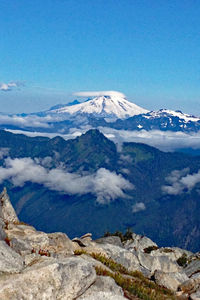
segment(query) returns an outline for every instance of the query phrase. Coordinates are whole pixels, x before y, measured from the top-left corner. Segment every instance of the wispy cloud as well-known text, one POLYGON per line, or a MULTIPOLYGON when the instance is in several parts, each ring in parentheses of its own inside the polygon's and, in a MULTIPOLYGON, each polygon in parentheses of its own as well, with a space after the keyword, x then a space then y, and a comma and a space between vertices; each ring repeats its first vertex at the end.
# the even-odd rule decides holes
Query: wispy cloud
POLYGON ((173 195, 177 195, 182 193, 186 190, 190 191, 191 190, 195 187, 196 184, 200 183, 200 169, 197 173, 189 174, 190 170, 189 168, 187 168, 180 170, 176 170, 172 171, 170 175, 166 178, 167 185, 162 186, 162 191, 167 194, 173 195))
POLYGON ((47 157, 41 161, 41 159, 19 158, 11 159, 10 157, 6 158, 4 167, 0 167, 0 184, 5 180, 9 180, 16 186, 23 186, 27 181, 43 185, 49 189, 61 192, 65 194, 74 195, 74 194, 81 195, 90 193, 95 195, 98 203, 103 204, 108 204, 118 198, 122 198, 127 197, 125 191, 133 189, 133 185, 127 180, 122 177, 122 175, 111 172, 104 168, 100 168, 96 173, 83 176, 77 173, 70 173, 60 167, 51 169, 50 170, 47 166, 51 165, 51 158, 47 157))
POLYGON ((74 93, 75 96, 86 97, 91 97, 106 96, 123 97, 124 99, 125 95, 123 93, 116 91, 89 91, 85 92, 78 92, 74 93))
POLYGON ((23 82, 15 81, 11 81, 13 82, 5 83, 0 83, 0 91, 2 91, 7 92, 12 90, 18 87, 23 86, 24 86, 24 83, 23 82))

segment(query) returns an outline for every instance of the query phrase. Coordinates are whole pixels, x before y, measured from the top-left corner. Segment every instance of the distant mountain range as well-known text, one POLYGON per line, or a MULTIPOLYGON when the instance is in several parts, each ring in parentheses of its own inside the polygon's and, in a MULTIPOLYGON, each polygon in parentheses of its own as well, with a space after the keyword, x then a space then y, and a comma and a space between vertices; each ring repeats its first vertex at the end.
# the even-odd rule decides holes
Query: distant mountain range
POLYGON ((125 143, 118 147, 97 130, 90 130, 86 133, 75 139, 67 141, 60 137, 50 139, 46 137, 36 137, 32 138, 24 135, 13 134, 6 131, 0 131, 0 177, 1 189, 6 186, 13 202, 15 208, 20 218, 42 230, 50 232, 55 231, 64 231, 70 236, 79 236, 87 231, 92 232, 95 238, 103 235, 105 231, 125 230, 130 226, 135 232, 147 235, 156 241, 159 245, 178 246, 199 252, 200 244, 200 225, 199 221, 200 209, 199 195, 200 191, 200 157, 187 155, 179 153, 167 153, 141 143, 125 143))
POLYGON ((123 96, 116 94, 104 96, 98 96, 81 103, 77 100, 74 101, 65 105, 59 104, 46 111, 36 113, 11 115, 0 114, 0 128, 5 129, 15 129, 35 132, 35 131, 51 133, 68 134, 72 128, 82 129, 87 126, 94 128, 102 127, 111 128, 118 130, 123 130, 140 131, 144 130, 149 131, 153 130, 179 132, 192 133, 197 133, 200 129, 200 118, 183 113, 180 111, 175 111, 164 109, 156 111, 149 111, 127 100, 123 96))

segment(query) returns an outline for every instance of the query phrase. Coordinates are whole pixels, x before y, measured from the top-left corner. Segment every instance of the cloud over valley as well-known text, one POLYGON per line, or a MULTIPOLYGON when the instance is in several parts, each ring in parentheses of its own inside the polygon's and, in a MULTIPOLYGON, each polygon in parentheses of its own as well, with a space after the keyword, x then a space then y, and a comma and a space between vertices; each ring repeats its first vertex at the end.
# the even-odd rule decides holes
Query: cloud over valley
POLYGON ((95 174, 81 175, 77 173, 71 173, 60 167, 51 169, 46 166, 51 164, 51 160, 49 157, 44 160, 38 159, 32 159, 28 157, 11 159, 10 157, 7 157, 4 162, 4 166, 0 168, 0 184, 5 180, 9 180, 13 185, 22 187, 25 183, 30 182, 42 185, 49 189, 71 195, 82 195, 90 193, 96 197, 98 203, 103 204, 108 204, 118 198, 122 198, 127 197, 125 191, 133 189, 133 185, 121 175, 103 168, 98 169, 95 174))

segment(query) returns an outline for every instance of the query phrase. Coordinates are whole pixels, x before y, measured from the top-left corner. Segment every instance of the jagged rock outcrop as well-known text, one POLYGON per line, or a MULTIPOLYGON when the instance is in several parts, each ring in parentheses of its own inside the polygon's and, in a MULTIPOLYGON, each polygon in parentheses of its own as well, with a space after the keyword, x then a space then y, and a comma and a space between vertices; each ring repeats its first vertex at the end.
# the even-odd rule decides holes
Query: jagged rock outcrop
POLYGON ((3 220, 4 222, 9 223, 15 223, 19 222, 19 220, 13 207, 8 196, 7 191, 5 187, 0 195, 0 216, 3 220))
POLYGON ((1 195, 0 219, 0 299, 6 300, 17 299, 33 299, 100 300, 121 300, 130 298, 129 292, 133 293, 132 299, 140 299, 141 295, 148 298, 151 292, 159 299, 190 299, 195 300, 200 298, 200 260, 199 253, 195 254, 178 248, 160 248, 149 238, 134 234, 130 240, 122 242, 119 237, 112 236, 103 238, 93 241, 91 233, 70 240, 66 234, 58 232, 49 234, 38 231, 33 227, 20 222, 13 208, 5 189, 1 195), (162 293, 162 287, 169 288, 162 293), (177 261, 183 263, 183 266, 178 265, 177 261))

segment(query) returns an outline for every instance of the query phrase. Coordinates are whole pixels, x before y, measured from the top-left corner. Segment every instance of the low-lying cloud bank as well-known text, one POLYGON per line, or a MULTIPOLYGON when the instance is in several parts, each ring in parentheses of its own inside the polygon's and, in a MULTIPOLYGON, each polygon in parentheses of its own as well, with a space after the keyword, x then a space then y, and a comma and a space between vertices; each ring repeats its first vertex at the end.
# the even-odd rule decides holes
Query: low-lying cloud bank
POLYGON ((175 170, 171 172, 170 176, 167 177, 166 180, 168 183, 168 185, 162 186, 162 191, 167 194, 173 195, 177 195, 182 193, 186 190, 190 191, 191 190, 195 187, 196 184, 200 183, 200 169, 197 173, 189 174, 188 174, 190 170, 189 168, 184 168, 186 169, 179 170, 175 170))
POLYGON ((185 148, 200 149, 200 144, 199 142, 200 138, 200 132, 187 134, 188 133, 181 132, 163 131, 157 130, 145 131, 147 130, 135 131, 117 130, 109 128, 103 127, 98 128, 105 136, 113 141, 113 142, 121 144, 124 142, 133 142, 144 143, 157 148, 162 151, 168 152, 175 151, 178 149, 185 148))
MULTIPOLYGON (((143 143, 157 148, 162 151, 168 152, 172 152, 178 149, 190 148, 194 149, 200 149, 200 142, 199 144, 200 136, 200 132, 187 134, 188 133, 165 131, 165 132, 157 130, 146 131, 146 130, 139 131, 135 131, 117 130, 106 127, 99 127, 98 129, 109 139, 111 140, 119 146, 118 148, 119 150, 121 145, 125 142, 132 142, 143 143)), ((28 136, 46 136, 51 138, 59 135, 66 140, 75 138, 93 127, 86 126, 81 129, 71 128, 69 134, 53 133, 35 132, 31 132, 19 130, 7 130, 13 133, 19 133, 24 134, 28 136)), ((38 125, 39 128, 39 122, 38 125)), ((48 124, 45 125, 48 126, 48 124)))
MULTIPOLYGON (((127 197, 124 191, 133 189, 133 185, 119 174, 119 175, 104 168, 100 168, 96 173, 82 176, 82 175, 75 173, 70 173, 61 168, 48 169, 45 162, 38 159, 24 158, 11 159, 10 157, 6 158, 4 167, 0 167, 0 184, 5 180, 8 180, 12 182, 14 186, 18 186, 22 187, 26 182, 31 182, 43 185, 49 189, 61 192, 65 194, 74 195, 82 195, 91 193, 97 197, 97 202, 101 204, 108 204, 118 198, 122 198, 127 197)), ((49 162, 49 158, 45 160, 49 162)))

